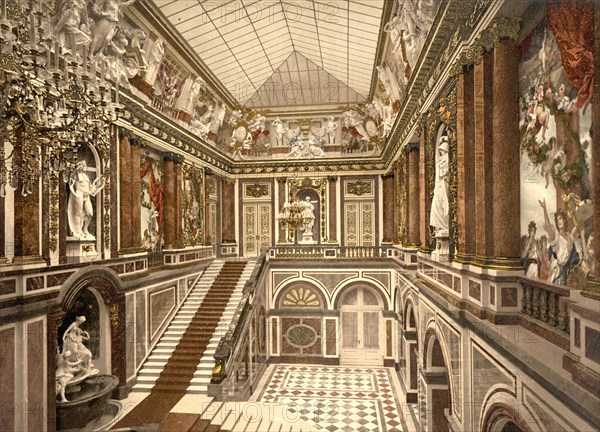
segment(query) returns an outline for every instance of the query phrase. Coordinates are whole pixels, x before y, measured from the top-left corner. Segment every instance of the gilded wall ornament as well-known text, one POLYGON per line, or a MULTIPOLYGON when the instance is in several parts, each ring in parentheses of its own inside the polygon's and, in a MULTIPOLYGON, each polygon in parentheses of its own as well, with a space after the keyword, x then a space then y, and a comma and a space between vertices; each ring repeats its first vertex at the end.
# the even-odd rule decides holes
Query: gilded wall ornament
POLYGON ((373 193, 373 183, 360 180, 355 182, 346 182, 346 189, 347 193, 353 195, 360 196, 373 193))
POLYGON ((260 198, 269 195, 269 185, 267 184, 255 183, 253 184, 245 185, 246 191, 246 195, 250 197, 256 198, 260 198))

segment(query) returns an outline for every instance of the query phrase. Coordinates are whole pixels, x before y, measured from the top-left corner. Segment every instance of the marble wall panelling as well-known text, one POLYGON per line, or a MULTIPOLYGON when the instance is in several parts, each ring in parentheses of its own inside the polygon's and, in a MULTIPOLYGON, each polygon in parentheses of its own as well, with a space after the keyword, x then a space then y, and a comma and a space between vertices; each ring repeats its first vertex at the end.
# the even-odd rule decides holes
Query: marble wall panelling
POLYGON ((136 331, 135 308, 135 293, 126 296, 126 369, 126 375, 128 378, 135 375, 136 367, 135 359, 136 349, 136 331))
POLYGON ((146 324, 147 317, 146 306, 146 294, 144 290, 136 292, 136 315, 135 326, 136 358, 136 367, 139 367, 146 354, 146 343, 147 339, 146 324))
POLYGON ((177 284, 169 287, 160 289, 153 292, 149 292, 149 321, 151 341, 154 341, 158 331, 162 327, 170 313, 176 305, 176 294, 177 284))
POLYGON ((300 272, 277 271, 273 271, 271 275, 272 283, 273 295, 277 290, 286 280, 299 277, 300 272))
POLYGON ((184 279, 182 279, 178 281, 178 291, 177 304, 181 304, 181 303, 185 297, 186 293, 186 284, 184 279))
POLYGON ((450 372, 450 379, 452 382, 452 398, 455 414, 462 419, 462 402, 463 398, 462 391, 462 384, 463 380, 462 376, 463 364, 461 361, 461 334, 453 329, 449 324, 438 318, 438 324, 446 343, 449 359, 446 359, 450 372))
POLYGON ((45 383, 46 353, 45 354, 46 342, 44 324, 43 318, 26 324, 27 354, 27 379, 26 406, 22 407, 26 411, 27 423, 27 430, 34 431, 43 431, 47 420, 45 414, 46 406, 44 384, 45 383))
MULTIPOLYGON (((527 423, 535 423, 539 426, 542 426, 545 430, 555 432, 561 432, 579 430, 585 430, 580 426, 578 427, 568 422, 564 417, 564 412, 558 410, 548 403, 547 398, 541 397, 526 385, 522 384, 523 403, 527 409, 523 414, 527 423)), ((561 407, 558 402, 555 406, 561 407)))
POLYGON ((332 273, 334 272, 304 271, 303 276, 308 278, 312 278, 320 282, 327 290, 331 295, 335 290, 335 289, 347 280, 359 277, 359 272, 346 272, 332 273))
POLYGON ((11 327, 0 330, 0 339, 3 343, 3 348, 0 352, 0 398, 3 407, 0 419, 0 430, 11 431, 15 429, 15 414, 14 410, 15 404, 15 357, 16 327, 11 327))
MULTIPOLYGON (((474 407, 482 407, 486 396, 491 387, 500 385, 504 386, 512 392, 515 392, 516 381, 515 377, 494 361, 491 360, 492 356, 485 352, 485 350, 472 341, 471 344, 472 369, 471 371, 472 375, 471 379, 472 385, 471 394, 472 392, 472 402, 474 407)), ((481 424, 480 411, 476 409, 473 413, 472 422, 473 430, 479 430, 479 425, 481 424)))
POLYGON ((390 284, 391 286, 390 280, 391 280, 389 272, 363 272, 363 277, 373 279, 381 283, 385 288, 388 294, 390 295, 391 291, 390 284))

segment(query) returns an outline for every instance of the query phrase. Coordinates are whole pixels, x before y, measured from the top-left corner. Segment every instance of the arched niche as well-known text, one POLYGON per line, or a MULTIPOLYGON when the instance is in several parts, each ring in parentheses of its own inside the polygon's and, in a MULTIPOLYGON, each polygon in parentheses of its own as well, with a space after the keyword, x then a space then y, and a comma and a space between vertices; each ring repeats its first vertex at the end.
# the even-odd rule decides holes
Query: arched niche
POLYGON ((425 334, 424 345, 424 355, 423 360, 426 382, 428 374, 437 374, 436 379, 426 383, 426 387, 424 388, 427 406, 426 414, 427 416, 427 424, 431 426, 431 430, 440 431, 449 431, 450 429, 446 412, 452 412, 452 388, 450 380, 450 373, 449 364, 442 345, 442 341, 439 337, 437 333, 433 328, 429 328, 425 334), (443 375, 444 380, 440 380, 443 375))
POLYGON ((120 280, 114 271, 98 266, 88 266, 70 277, 63 285, 59 294, 60 308, 48 315, 48 375, 54 382, 54 372, 56 368, 56 354, 62 346, 62 338, 65 330, 78 316, 82 315, 86 316, 86 321, 81 328, 89 332, 91 339, 96 338, 100 340, 84 343, 92 352, 94 364, 102 374, 116 375, 120 381, 120 386, 124 386, 126 382, 125 362, 126 358, 125 333, 125 299, 120 280))
MULTIPOLYGON (((508 404, 504 403, 494 402, 489 408, 483 419, 481 428, 482 432, 531 432, 534 430, 526 420, 521 415, 517 410, 508 404)), ((511 396, 503 394, 504 399, 514 402, 515 406, 518 406, 518 402, 511 396)), ((500 399, 499 395, 496 395, 496 400, 500 399)))
POLYGON ((81 325, 81 329, 89 333, 90 341, 84 341, 84 345, 92 352, 92 359, 95 366, 102 374, 110 374, 111 370, 111 348, 109 314, 108 310, 105 304, 102 300, 102 296, 92 286, 81 288, 77 294, 69 310, 65 312, 65 317, 57 332, 57 344, 61 353, 63 350, 63 342, 65 330, 80 316, 84 316, 87 320, 81 325))

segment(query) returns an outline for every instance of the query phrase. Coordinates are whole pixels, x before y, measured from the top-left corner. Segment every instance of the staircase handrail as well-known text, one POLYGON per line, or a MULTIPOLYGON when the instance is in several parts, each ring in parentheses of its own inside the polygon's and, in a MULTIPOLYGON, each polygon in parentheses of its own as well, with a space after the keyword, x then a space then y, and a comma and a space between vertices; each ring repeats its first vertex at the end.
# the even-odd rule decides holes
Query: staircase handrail
POLYGON ((237 307, 230 325, 227 332, 220 340, 214 354, 215 364, 211 378, 211 383, 216 384, 221 383, 228 374, 230 355, 235 352, 240 343, 240 335, 242 331, 247 325, 249 321, 251 306, 249 299, 254 292, 257 284, 264 269, 268 249, 265 247, 259 257, 251 275, 244 285, 242 298, 237 307))

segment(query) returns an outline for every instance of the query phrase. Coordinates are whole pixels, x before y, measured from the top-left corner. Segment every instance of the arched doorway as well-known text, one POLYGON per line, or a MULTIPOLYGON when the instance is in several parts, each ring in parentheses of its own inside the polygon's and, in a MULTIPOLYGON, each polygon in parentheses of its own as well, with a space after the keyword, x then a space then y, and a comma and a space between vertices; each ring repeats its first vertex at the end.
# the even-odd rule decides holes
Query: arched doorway
POLYGON ((439 338, 435 332, 429 330, 426 335, 425 344, 425 352, 423 377, 426 388, 427 424, 431 425, 430 430, 438 432, 450 431, 448 417, 451 413, 451 395, 448 368, 439 338))
POLYGON ((380 297, 372 290, 366 287, 355 287, 344 294, 341 300, 341 339, 340 364, 354 364, 383 366, 383 361, 383 324, 382 313, 383 307, 380 297))

